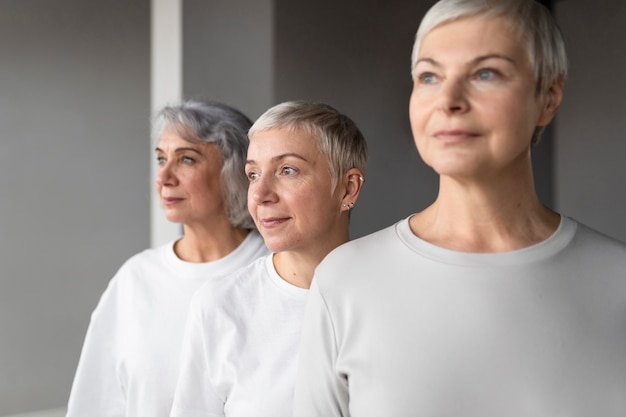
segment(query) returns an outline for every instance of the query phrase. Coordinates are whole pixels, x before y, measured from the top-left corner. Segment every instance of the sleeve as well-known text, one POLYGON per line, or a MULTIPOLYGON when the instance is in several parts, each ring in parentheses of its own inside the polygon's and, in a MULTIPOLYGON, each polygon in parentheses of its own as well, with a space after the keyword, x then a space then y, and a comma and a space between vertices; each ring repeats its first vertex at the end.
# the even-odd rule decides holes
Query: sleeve
POLYGON ((212 352, 208 349, 206 333, 203 324, 201 297, 202 291, 199 291, 192 300, 186 325, 181 356, 181 366, 170 417, 224 417, 224 400, 217 394, 210 377, 211 373, 207 356, 212 352))
POLYGON ((120 330, 118 325, 117 286, 114 278, 105 291, 91 317, 68 402, 68 411, 66 417, 125 417, 126 404, 124 391, 118 371, 116 345, 120 330))
POLYGON ((294 417, 350 417, 348 404, 349 398, 347 380, 336 373, 337 345, 334 326, 326 304, 315 279, 311 287, 302 332, 294 399, 294 417))

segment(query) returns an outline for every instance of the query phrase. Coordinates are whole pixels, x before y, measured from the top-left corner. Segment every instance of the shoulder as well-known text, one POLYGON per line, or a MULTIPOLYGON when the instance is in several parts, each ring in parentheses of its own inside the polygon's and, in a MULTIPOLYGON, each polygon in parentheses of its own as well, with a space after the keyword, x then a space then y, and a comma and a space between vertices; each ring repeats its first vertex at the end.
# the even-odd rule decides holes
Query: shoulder
POLYGON ((626 248, 626 243, 606 234, 575 220, 571 220, 576 223, 580 235, 586 239, 602 242, 606 245, 618 247, 622 248, 626 248))
POLYGON ((128 297, 132 297, 133 289, 139 286, 143 286, 147 276, 153 277, 157 274, 161 275, 167 273, 167 269, 165 263, 165 253, 172 244, 168 244, 157 248, 152 248, 146 249, 128 258, 119 268, 108 284, 102 298, 115 298, 124 294, 128 294, 128 297))
POLYGON ((339 267, 350 265, 356 260, 367 260, 381 256, 390 250, 390 245, 402 244, 397 235, 396 228, 403 222, 400 222, 393 225, 357 239, 348 242, 336 248, 327 255, 318 267, 318 271, 322 271, 339 267))
POLYGON ((263 278, 266 274, 266 264, 270 255, 266 255, 256 259, 249 264, 236 270, 232 273, 215 278, 203 284, 194 294, 192 304, 193 308, 203 312, 212 310, 216 305, 231 305, 236 306, 250 296, 260 284, 263 278))
MULTIPOLYGON (((576 246, 581 246, 590 251, 599 253, 609 251, 609 253, 613 253, 613 252, 622 254, 626 253, 626 243, 599 231, 582 223, 570 218, 565 218, 570 222, 574 224, 575 230, 574 242, 576 246)), ((626 262, 626 257, 624 257, 624 261, 626 262)))
POLYGON ((169 251, 173 251, 173 241, 166 244, 155 248, 148 248, 135 254, 126 260, 121 266, 118 271, 118 273, 130 273, 143 270, 154 265, 163 263, 167 252, 169 251))
POLYGON ((376 270, 387 265, 389 256, 401 252, 400 247, 404 245, 399 238, 396 229, 401 222, 346 243, 336 248, 326 256, 316 269, 314 278, 320 291, 343 288, 345 286, 352 286, 354 281, 361 282, 369 276, 376 274, 376 270))
POLYGON ((626 268, 626 243, 618 240, 575 220, 571 219, 569 221, 573 222, 576 229, 570 246, 570 250, 576 253, 582 259, 594 260, 598 263, 606 263, 606 266, 615 265, 621 268, 626 268))
POLYGON ((385 246, 397 242, 396 225, 393 225, 370 234, 348 242, 336 248, 326 256, 321 265, 339 265, 350 262, 354 258, 364 258, 369 255, 379 255, 385 246))

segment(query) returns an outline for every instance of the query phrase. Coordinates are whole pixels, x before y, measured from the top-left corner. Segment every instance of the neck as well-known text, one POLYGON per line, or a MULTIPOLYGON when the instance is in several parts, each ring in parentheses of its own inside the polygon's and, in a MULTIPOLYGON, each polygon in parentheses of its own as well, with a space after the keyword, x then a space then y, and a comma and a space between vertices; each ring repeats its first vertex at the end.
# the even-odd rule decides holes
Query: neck
POLYGON ((276 253, 273 256, 273 263, 276 271, 280 277, 291 284, 301 288, 310 288, 314 271, 321 259, 318 260, 303 256, 296 252, 285 251, 276 253))
POLYGON ((459 251, 488 253, 509 251, 537 244, 551 236, 557 228, 560 221, 559 215, 541 204, 535 192, 531 175, 530 181, 507 181, 503 177, 487 182, 460 181, 442 176, 439 194, 436 201, 422 212, 411 218, 411 228, 417 236, 436 245, 459 251))
POLYGON ((215 225, 211 227, 194 227, 184 226, 184 236, 176 242, 174 248, 176 255, 184 261, 201 263, 214 261, 222 258, 234 251, 245 239, 249 233, 248 229, 235 228, 229 224, 215 225))
POLYGON ((337 230, 342 230, 334 236, 326 236, 323 242, 308 250, 303 249, 282 251, 274 254, 273 259, 274 266, 279 276, 283 279, 291 284, 301 288, 310 288, 315 269, 327 254, 335 248, 349 240, 348 224, 347 223, 342 227, 337 227, 337 230))

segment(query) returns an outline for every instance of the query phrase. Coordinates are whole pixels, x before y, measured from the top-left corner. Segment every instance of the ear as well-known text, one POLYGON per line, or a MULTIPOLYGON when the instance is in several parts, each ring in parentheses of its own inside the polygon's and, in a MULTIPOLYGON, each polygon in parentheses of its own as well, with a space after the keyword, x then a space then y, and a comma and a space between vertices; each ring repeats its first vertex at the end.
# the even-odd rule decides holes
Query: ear
POLYGON ((544 93, 543 106, 538 121, 538 126, 545 126, 550 123, 556 114, 561 104, 563 98, 564 82, 564 78, 561 74, 549 87, 547 91, 544 93))
POLYGON ((364 181, 364 177, 362 172, 357 168, 351 168, 345 175, 343 179, 344 189, 344 194, 342 200, 341 211, 348 211, 353 208, 357 201, 363 185, 364 181))

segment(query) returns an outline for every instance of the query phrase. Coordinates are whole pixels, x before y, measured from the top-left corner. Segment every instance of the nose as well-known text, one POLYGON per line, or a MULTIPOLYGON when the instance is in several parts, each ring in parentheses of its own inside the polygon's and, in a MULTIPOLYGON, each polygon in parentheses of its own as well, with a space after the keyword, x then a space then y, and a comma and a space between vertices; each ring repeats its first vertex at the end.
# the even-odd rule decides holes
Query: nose
POLYGON ((270 175, 264 176, 262 175, 250 183, 248 191, 248 197, 249 203, 256 205, 261 205, 274 202, 277 200, 276 186, 274 178, 270 175))
POLYGON ((467 87, 465 80, 450 78, 443 82, 441 93, 440 108, 445 112, 450 114, 459 113, 463 113, 469 109, 469 104, 467 94, 468 94, 467 87))
POLYGON ((173 169, 172 165, 168 162, 164 162, 158 166, 156 177, 156 182, 158 186, 171 186, 176 184, 176 176, 173 169))

